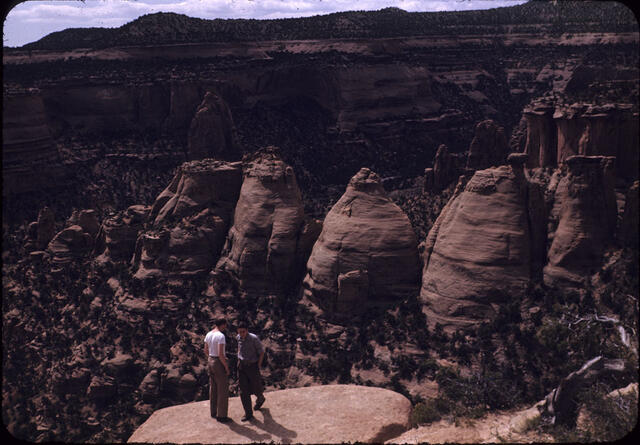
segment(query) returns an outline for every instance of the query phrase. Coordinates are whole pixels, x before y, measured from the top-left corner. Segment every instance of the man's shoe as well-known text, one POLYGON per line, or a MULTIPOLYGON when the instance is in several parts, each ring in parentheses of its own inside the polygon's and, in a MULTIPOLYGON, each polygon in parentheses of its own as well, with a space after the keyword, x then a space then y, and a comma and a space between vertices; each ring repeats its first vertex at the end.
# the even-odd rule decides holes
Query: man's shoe
POLYGON ((256 404, 255 402, 254 410, 258 410, 261 408, 265 401, 265 398, 266 397, 262 396, 261 397, 257 399, 256 404))
POLYGON ((219 422, 223 423, 227 423, 231 421, 232 420, 228 417, 216 417, 216 420, 219 422))
POLYGON ((246 415, 240 419, 242 420, 240 421, 248 421, 252 419, 253 419, 253 415, 246 415))

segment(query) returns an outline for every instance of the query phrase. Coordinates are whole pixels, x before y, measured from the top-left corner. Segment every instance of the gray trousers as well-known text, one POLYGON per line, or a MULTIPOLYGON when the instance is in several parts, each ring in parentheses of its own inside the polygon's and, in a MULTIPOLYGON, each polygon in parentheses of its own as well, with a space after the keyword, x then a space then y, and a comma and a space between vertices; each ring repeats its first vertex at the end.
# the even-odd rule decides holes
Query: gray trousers
POLYGON ((259 397, 263 394, 263 387, 262 380, 257 362, 250 363, 241 361, 239 361, 238 368, 238 373, 239 385, 241 393, 241 401, 246 415, 252 415, 251 394, 254 394, 259 397))
POLYGON ((222 363, 217 357, 209 357, 208 361, 209 387, 210 413, 212 417, 228 417, 228 391, 229 387, 228 380, 228 376, 222 363))

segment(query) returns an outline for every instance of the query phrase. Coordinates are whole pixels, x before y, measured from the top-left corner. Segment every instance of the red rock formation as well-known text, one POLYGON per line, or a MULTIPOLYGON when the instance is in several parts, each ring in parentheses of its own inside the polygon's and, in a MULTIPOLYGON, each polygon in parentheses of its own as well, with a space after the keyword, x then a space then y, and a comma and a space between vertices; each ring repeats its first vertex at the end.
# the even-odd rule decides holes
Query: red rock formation
POLYGON ((439 322, 448 331, 476 324, 491 318, 495 313, 495 305, 505 302, 514 296, 523 294, 530 279, 531 239, 528 217, 527 195, 528 187, 521 165, 524 159, 512 166, 503 166, 477 171, 467 183, 461 182, 453 196, 441 213, 427 237, 421 294, 429 323, 434 325, 439 322))
POLYGON ((445 188, 459 177, 462 169, 460 165, 460 158, 455 154, 449 153, 447 146, 442 143, 438 148, 433 163, 433 167, 425 169, 425 190, 439 191, 445 188))
POLYGON ((363 308, 370 302, 395 301, 416 292, 419 282, 419 265, 417 241, 407 217, 389 198, 383 188, 377 175, 364 167, 351 180, 344 194, 328 213, 324 221, 322 231, 307 262, 307 274, 303 282, 304 294, 332 314, 344 315, 363 308))
POLYGON ((612 241, 616 225, 617 213, 615 196, 613 186, 613 158, 598 156, 572 156, 567 159, 568 172, 559 181, 556 189, 549 233, 551 243, 547 254, 548 262, 544 269, 544 282, 549 285, 558 284, 581 285, 587 276, 594 272, 600 266, 604 250, 608 243, 612 241))
POLYGON ((261 293, 284 290, 297 281, 296 274, 300 268, 296 262, 300 257, 298 242, 304 229, 305 219, 301 194, 292 168, 283 162, 276 147, 267 147, 243 158, 244 178, 235 210, 234 223, 229 231, 223 252, 216 267, 216 272, 225 271, 237 280, 242 290, 253 293, 261 293))
POLYGON ((37 250, 44 250, 55 235, 55 218, 53 212, 46 206, 39 211, 39 212, 37 221, 33 222, 29 226, 27 240, 25 247, 28 251, 37 250))
POLYGON ((503 165, 509 152, 509 148, 503 127, 500 126, 492 120, 485 120, 477 124, 475 128, 475 135, 470 145, 469 150, 466 167, 470 169, 483 169, 494 166, 503 165))
POLYGON ((89 234, 80 225, 72 225, 59 232, 51 241, 48 245, 47 249, 50 253, 52 257, 52 264, 58 266, 62 266, 71 262, 75 261, 88 255, 93 247, 94 237, 89 234))
POLYGON ((616 175, 625 179, 637 178, 638 172, 638 121, 633 112, 631 104, 609 104, 601 106, 586 104, 574 104, 568 107, 557 107, 554 116, 557 127, 558 137, 557 161, 562 164, 571 156, 575 155, 594 156, 599 155, 616 157, 616 175))
POLYGON ((240 159, 241 154, 231 113, 227 104, 220 96, 212 92, 207 92, 191 123, 188 135, 188 148, 187 159, 192 160, 210 158, 232 161, 240 159))
POLYGON ((551 167, 565 163, 568 158, 575 155, 594 156, 616 156, 616 176, 626 181, 637 178, 640 163, 638 149, 638 119, 630 104, 616 104, 596 105, 584 103, 575 103, 571 105, 564 105, 547 98, 534 101, 524 109, 523 115, 527 122, 527 140, 525 152, 529 154, 528 168, 551 167))
POLYGON ((152 227, 138 237, 133 263, 137 270, 134 276, 139 279, 168 275, 175 277, 186 277, 209 272, 218 259, 238 196, 241 182, 241 166, 239 162, 233 163, 207 159, 184 163, 178 170, 168 187, 158 196, 149 213, 149 222, 152 227))
POLYGON ((110 261, 118 261, 123 260, 130 261, 133 255, 139 231, 143 229, 143 225, 146 220, 151 206, 135 205, 126 209, 126 210, 104 220, 100 228, 100 231, 97 237, 94 253, 99 255, 96 259, 99 263, 104 263, 110 261))
POLYGON ((551 166, 552 167, 556 165, 557 153, 557 140, 558 136, 553 118, 554 108, 553 104, 543 101, 539 101, 531 104, 523 110, 523 115, 527 123, 527 137, 524 151, 529 155, 528 158, 527 167, 531 168, 551 166))

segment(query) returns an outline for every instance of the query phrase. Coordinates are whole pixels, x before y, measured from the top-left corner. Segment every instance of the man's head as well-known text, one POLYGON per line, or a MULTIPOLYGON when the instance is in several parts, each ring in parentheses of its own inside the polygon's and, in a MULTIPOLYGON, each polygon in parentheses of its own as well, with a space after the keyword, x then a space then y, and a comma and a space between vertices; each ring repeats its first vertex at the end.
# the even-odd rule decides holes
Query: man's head
POLYGON ((246 338, 246 337, 248 333, 248 324, 244 321, 239 321, 237 325, 237 330, 238 334, 242 339, 246 338))
POLYGON ((223 331, 225 330, 227 326, 227 322, 225 318, 219 318, 215 320, 215 326, 216 326, 218 330, 223 331))

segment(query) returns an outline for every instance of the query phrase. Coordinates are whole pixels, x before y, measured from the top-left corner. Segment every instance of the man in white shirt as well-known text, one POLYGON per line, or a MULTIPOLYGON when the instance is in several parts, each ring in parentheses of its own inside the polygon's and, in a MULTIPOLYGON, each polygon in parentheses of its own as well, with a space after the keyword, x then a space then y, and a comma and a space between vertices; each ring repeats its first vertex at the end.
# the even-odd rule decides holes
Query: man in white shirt
POLYGON ((216 319, 214 328, 206 334, 204 341, 205 354, 207 355, 207 366, 209 377, 209 383, 210 389, 209 393, 211 417, 215 417, 220 422, 226 423, 231 420, 228 416, 228 383, 229 369, 225 352, 226 339, 223 333, 227 326, 227 322, 225 318, 216 319))

